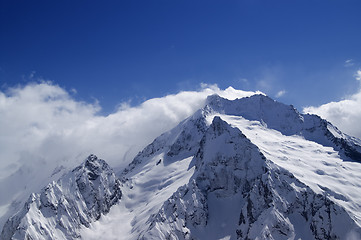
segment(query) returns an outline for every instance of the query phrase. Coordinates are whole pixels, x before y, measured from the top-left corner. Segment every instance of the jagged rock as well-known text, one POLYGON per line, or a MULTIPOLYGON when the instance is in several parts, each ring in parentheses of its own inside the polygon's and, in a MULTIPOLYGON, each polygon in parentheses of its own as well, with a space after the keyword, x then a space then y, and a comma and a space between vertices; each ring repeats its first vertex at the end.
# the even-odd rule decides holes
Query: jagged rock
POLYGON ((150 224, 148 231, 139 237, 141 240, 156 239, 185 239, 189 240, 193 238, 189 227, 196 227, 198 226, 203 227, 207 225, 208 214, 206 197, 198 187, 195 181, 193 180, 186 186, 180 187, 163 205, 160 211, 155 216, 151 216, 148 221, 150 224))
POLYGON ((1 239, 73 239, 80 238, 79 229, 82 226, 88 227, 90 223, 100 218, 101 215, 108 213, 111 207, 119 201, 122 195, 120 188, 120 181, 116 178, 114 173, 107 163, 103 160, 99 159, 94 155, 90 155, 83 164, 61 177, 58 181, 50 183, 39 193, 32 194, 21 211, 7 221, 1 233, 1 239))

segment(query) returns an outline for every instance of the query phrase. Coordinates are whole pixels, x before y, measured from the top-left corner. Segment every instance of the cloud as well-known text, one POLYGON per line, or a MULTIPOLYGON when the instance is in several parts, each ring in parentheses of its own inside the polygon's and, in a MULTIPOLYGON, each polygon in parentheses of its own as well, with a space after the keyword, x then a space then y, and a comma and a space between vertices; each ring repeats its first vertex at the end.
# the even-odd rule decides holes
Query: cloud
POLYGON ((36 73, 36 71, 32 71, 29 75, 29 79, 33 79, 36 73))
POLYGON ((355 75, 356 80, 361 81, 361 70, 358 70, 355 75))
MULTIPOLYGON (((50 181, 49 177, 55 168, 62 169, 61 165, 66 169, 72 168, 81 162, 88 155, 93 153, 104 159, 113 167, 119 169, 126 166, 136 154, 160 134, 170 129, 204 105, 207 96, 216 93, 224 97, 232 99, 251 95, 255 92, 246 92, 229 88, 222 90, 215 85, 202 84, 200 91, 184 91, 174 94, 148 100, 137 106, 133 107, 126 103, 120 105, 116 112, 105 116, 99 114, 101 109, 97 101, 91 103, 81 102, 74 99, 74 90, 67 91, 51 82, 40 82, 8 89, 0 93, 0 192, 5 193, 0 195, 0 209, 15 199, 26 199, 31 192, 39 191, 38 187, 43 186, 50 181)), ((4 220, 0 215, 0 229, 4 220)))
POLYGON ((243 85, 241 86, 247 86, 247 88, 250 84, 250 81, 246 78, 241 78, 239 80, 238 78, 238 82, 241 84, 243 85))
POLYGON ((267 91, 270 91, 272 89, 272 85, 274 85, 270 82, 272 81, 268 79, 266 80, 259 80, 257 83, 257 88, 260 89, 267 91))
POLYGON ((349 59, 345 61, 344 65, 345 67, 349 67, 354 66, 354 60, 353 59, 349 59))
POLYGON ((254 88, 260 90, 270 96, 274 96, 277 98, 281 97, 287 92, 284 90, 282 90, 282 81, 285 80, 285 75, 287 71, 286 70, 282 64, 278 63, 276 64, 269 64, 260 68, 256 76, 254 81, 255 85, 254 88), (282 91, 279 90, 281 89, 282 91))
MULTIPOLYGON (((309 113, 316 114, 329 121, 333 124, 337 126, 340 130, 353 136, 357 137, 361 139, 361 124, 360 126, 361 118, 361 88, 359 88, 357 93, 347 97, 340 101, 336 102, 332 102, 316 107, 312 106, 303 108, 304 113, 309 113)), ((361 70, 358 70, 355 75, 355 78, 359 81, 361 81, 361 70)))
POLYGON ((277 93, 275 96, 277 98, 281 97, 287 92, 284 90, 282 90, 278 92, 277 93))
POLYGON ((246 78, 242 78, 238 80, 240 81, 240 82, 248 84, 249 82, 250 81, 246 78))

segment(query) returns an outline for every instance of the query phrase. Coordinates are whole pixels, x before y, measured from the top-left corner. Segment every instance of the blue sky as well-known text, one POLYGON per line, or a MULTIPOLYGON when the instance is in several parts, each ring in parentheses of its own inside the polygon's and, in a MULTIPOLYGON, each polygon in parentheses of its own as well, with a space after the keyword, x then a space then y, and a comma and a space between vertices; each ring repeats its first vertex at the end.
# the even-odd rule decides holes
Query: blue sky
POLYGON ((300 107, 311 105, 315 106, 340 99, 355 92, 360 87, 354 75, 361 66, 361 2, 357 0, 275 1, 246 0, 242 1, 101 1, 20 1, 0 0, 0 85, 3 92, 9 87, 42 79, 48 79, 68 90, 76 89, 75 98, 89 102, 98 99, 104 113, 111 113, 120 102, 130 101, 134 106, 146 99, 162 96, 184 90, 194 90, 199 88, 201 83, 217 84, 221 88, 232 87, 245 90, 260 90, 273 97, 284 91, 277 100, 300 107))

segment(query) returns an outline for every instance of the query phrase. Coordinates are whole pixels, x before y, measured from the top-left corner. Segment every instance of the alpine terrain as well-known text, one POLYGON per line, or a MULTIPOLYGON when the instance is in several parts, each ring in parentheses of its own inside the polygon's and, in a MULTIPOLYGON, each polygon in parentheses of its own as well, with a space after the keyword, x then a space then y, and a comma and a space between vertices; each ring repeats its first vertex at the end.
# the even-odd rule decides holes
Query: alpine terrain
POLYGON ((43 188, 40 192, 31 194, 23 207, 4 223, 0 238, 4 240, 13 239, 205 239, 276 239, 318 239, 361 239, 361 141, 343 133, 330 123, 315 115, 301 114, 292 106, 284 105, 260 93, 252 96, 233 100, 229 100, 216 95, 209 96, 204 107, 196 112, 173 129, 161 135, 140 152, 126 168, 116 172, 103 160, 91 155, 80 165, 43 188))

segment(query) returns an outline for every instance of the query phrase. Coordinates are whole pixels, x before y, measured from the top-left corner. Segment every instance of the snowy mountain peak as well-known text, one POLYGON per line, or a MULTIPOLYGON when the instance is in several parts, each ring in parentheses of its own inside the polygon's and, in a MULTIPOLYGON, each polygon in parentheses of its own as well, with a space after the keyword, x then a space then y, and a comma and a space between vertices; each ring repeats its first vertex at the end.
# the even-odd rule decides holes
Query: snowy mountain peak
POLYGON ((76 173, 79 178, 83 175, 87 175, 88 180, 94 181, 99 177, 106 172, 107 173, 112 171, 110 167, 104 160, 100 159, 98 159, 96 155, 92 154, 88 156, 88 157, 81 165, 73 170, 73 172, 78 172, 76 173))
POLYGON ((232 100, 222 98, 217 95, 208 96, 206 107, 208 111, 220 113, 228 115, 241 116, 249 120, 253 120, 260 121, 268 127, 282 132, 283 134, 290 135, 294 134, 300 131, 300 126, 303 122, 303 117, 293 106, 280 103, 262 94, 253 95, 253 96, 232 100))
POLYGON ((239 116, 251 121, 257 121, 266 127, 280 132, 284 135, 298 135, 303 137, 308 140, 314 141, 323 145, 332 147, 349 160, 353 160, 361 162, 361 141, 343 133, 330 123, 316 115, 302 114, 297 111, 292 105, 287 105, 276 101, 262 94, 258 94, 252 96, 233 100, 229 100, 216 95, 212 95, 207 98, 206 105, 204 110, 207 114, 212 116, 218 114, 222 114, 235 116, 239 116))
POLYGON ((39 193, 32 193, 22 210, 8 220, 4 226, 1 235, 1 239, 72 239, 80 237, 79 230, 82 226, 88 227, 91 222, 99 219, 101 215, 109 212, 110 208, 119 201, 122 195, 120 188, 120 183, 112 170, 104 160, 99 159, 94 155, 90 155, 81 165, 61 177, 58 181, 50 183, 39 193))

